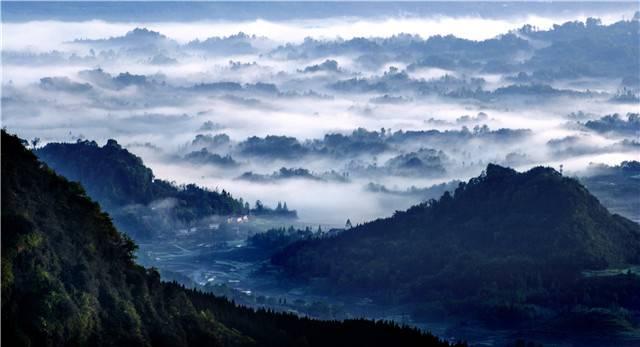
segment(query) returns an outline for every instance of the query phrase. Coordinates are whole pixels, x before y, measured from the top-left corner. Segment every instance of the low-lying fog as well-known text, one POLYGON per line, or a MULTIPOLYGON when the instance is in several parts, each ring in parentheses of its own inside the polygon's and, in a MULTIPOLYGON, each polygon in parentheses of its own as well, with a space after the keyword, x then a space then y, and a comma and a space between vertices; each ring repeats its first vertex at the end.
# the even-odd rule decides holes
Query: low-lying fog
POLYGON ((295 209, 303 222, 342 225, 349 217, 353 224, 381 217, 442 193, 428 187, 478 175, 489 161, 522 169, 540 164, 577 172, 592 162, 612 164, 640 158, 638 106, 638 24, 630 5, 596 13, 559 11, 557 15, 514 15, 488 18, 472 14, 389 15, 271 20, 119 21, 85 18, 74 21, 10 21, 2 23, 2 124, 25 139, 39 138, 41 143, 90 139, 102 144, 111 137, 143 159, 159 178, 222 188, 249 201, 261 200, 272 206, 282 200, 295 209), (607 61, 585 68, 580 53, 607 55, 607 61), (583 48, 581 38, 588 36, 593 41, 583 48), (600 42, 612 37, 614 48, 600 42), (581 21, 560 27, 565 21, 581 21))

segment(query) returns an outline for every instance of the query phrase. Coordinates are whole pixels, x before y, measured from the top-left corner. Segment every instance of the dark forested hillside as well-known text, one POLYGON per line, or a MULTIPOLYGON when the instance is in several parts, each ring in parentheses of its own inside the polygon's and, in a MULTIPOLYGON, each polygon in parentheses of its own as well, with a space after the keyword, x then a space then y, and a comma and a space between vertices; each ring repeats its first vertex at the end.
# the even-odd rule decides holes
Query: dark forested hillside
POLYGON ((447 346, 436 338, 409 328, 403 328, 390 324, 360 320, 324 322, 238 307, 224 299, 186 289, 174 283, 162 283, 157 271, 136 265, 133 255, 137 245, 114 228, 108 215, 102 212, 98 204, 89 199, 80 185, 68 181, 37 160, 34 154, 24 148, 17 137, 9 135, 2 131, 2 344, 8 346, 228 346, 247 345, 276 346, 388 346, 392 345, 447 346))
POLYGON ((166 181, 155 179, 152 171, 144 165, 141 159, 120 146, 115 140, 110 140, 102 148, 93 141, 82 141, 75 143, 51 143, 37 150, 37 156, 57 172, 72 180, 81 182, 87 189, 88 193, 106 207, 121 206, 128 204, 148 204, 157 199, 175 198, 181 200, 192 209, 203 209, 203 211, 193 211, 194 215, 213 214, 228 214, 241 212, 243 207, 239 202, 231 198, 230 194, 225 191, 220 192, 206 191, 193 185, 178 187, 166 181))
POLYGON ((154 178, 152 171, 144 165, 141 159, 120 146, 116 141, 110 140, 102 148, 93 141, 82 141, 75 143, 51 143, 37 150, 37 156, 57 172, 71 180, 80 182, 87 190, 88 195, 99 202, 114 218, 117 225, 136 239, 142 239, 150 237, 152 233, 163 229, 163 225, 157 222, 165 219, 168 214, 176 221, 188 223, 213 215, 228 215, 246 212, 242 201, 234 199, 227 191, 220 192, 207 190, 192 184, 178 187, 166 181, 154 178), (140 218, 144 215, 153 215, 155 209, 145 208, 152 203, 157 203, 156 207, 171 206, 161 212, 165 215, 152 218, 140 218))
MULTIPOLYGON (((407 301, 452 312, 473 311, 488 320, 513 323, 529 319, 550 319, 561 310, 604 308, 640 310, 640 294, 626 295, 640 287, 640 279, 629 270, 627 277, 611 276, 598 282, 584 275, 585 270, 624 269, 631 264, 640 264, 640 226, 625 218, 608 212, 580 183, 549 168, 538 167, 523 173, 491 164, 481 176, 460 185, 453 194, 447 192, 438 200, 432 200, 395 214, 392 218, 380 219, 351 229, 333 238, 304 240, 293 244, 273 256, 272 262, 283 267, 291 275, 305 278, 328 277, 338 293, 365 293, 387 302, 407 301), (609 282, 609 290, 600 288, 609 282)), ((633 326, 634 319, 625 320, 626 324, 633 326)))

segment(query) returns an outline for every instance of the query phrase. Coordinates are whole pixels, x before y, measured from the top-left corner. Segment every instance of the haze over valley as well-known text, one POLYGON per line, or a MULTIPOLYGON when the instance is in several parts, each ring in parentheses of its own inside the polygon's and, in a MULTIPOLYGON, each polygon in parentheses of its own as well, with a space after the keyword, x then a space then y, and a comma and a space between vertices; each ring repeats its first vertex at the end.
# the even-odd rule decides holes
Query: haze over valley
MULTIPOLYGON (((383 319, 432 332, 444 341, 499 346, 521 342, 607 345, 589 334, 589 326, 620 346, 640 343, 640 299, 633 292, 640 287, 640 17, 637 2, 506 2, 348 3, 296 2, 272 3, 212 2, 72 3, 2 2, 2 138, 40 181, 54 179, 35 169, 21 146, 56 173, 82 185, 83 192, 111 216, 114 226, 138 244, 137 262, 157 269, 163 280, 235 300, 237 304, 323 319, 383 319)), ((10 188, 3 189, 3 225, 47 225, 29 214, 35 203, 6 205, 4 199, 23 188, 7 177, 10 188)), ((261 345, 279 345, 243 321, 238 333, 220 338, 232 345, 246 337, 261 345)), ((388 327, 389 338, 426 339, 423 335, 388 327)), ((156 323, 142 322, 141 341, 152 340, 156 323)), ((239 321, 214 315, 219 306, 207 306, 218 321, 233 328, 239 321)), ((284 332, 299 321, 283 317, 284 332)), ((208 300, 189 293, 193 305, 208 300)), ((321 329, 310 323, 307 338, 321 329)), ((281 339, 295 345, 298 334, 281 339)), ((3 147, 3 187, 7 158, 3 147)))
POLYGON ((302 221, 342 225, 347 218, 359 223, 403 209, 427 197, 416 194, 383 194, 387 191, 400 192, 478 175, 489 161, 523 169, 545 164, 572 172, 583 170, 592 162, 613 165, 636 157, 638 128, 637 20, 633 20, 633 6, 615 3, 595 18, 588 7, 545 15, 522 11, 488 19, 475 14, 446 13, 391 15, 383 13, 368 16, 282 19, 170 21, 164 18, 114 20, 88 17, 59 20, 12 20, 9 3, 3 30, 3 125, 27 139, 40 138, 40 144, 88 139, 103 144, 111 137, 137 155, 162 179, 225 189, 253 203, 256 199, 274 205, 281 199, 296 207, 302 221), (243 179, 272 174, 282 168, 307 170, 276 179, 243 179), (611 53, 611 58, 593 63, 594 57, 611 53), (370 184, 387 188, 372 191, 370 184), (576 45, 580 53, 565 50, 576 45), (360 26, 380 29, 359 31, 360 26), (22 30, 29 25, 38 30, 22 30))

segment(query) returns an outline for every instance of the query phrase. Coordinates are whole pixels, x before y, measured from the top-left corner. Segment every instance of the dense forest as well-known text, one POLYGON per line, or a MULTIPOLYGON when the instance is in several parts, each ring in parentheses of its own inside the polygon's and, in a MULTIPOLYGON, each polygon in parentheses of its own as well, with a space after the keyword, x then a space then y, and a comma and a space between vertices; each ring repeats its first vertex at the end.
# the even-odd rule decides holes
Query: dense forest
POLYGON ((2 131, 2 344, 9 346, 77 345, 82 346, 193 346, 202 345, 225 346, 253 345, 270 346, 387 346, 391 345, 446 346, 450 344, 415 329, 388 323, 362 320, 336 321, 317 321, 288 314, 248 309, 213 295, 186 289, 178 284, 161 282, 158 272, 135 264, 134 253, 137 244, 116 230, 107 214, 101 211, 100 206, 89 198, 80 184, 71 182, 55 173, 22 145, 20 139, 2 131))
MULTIPOLYGON (((451 70, 465 70, 476 69, 484 72, 499 73, 522 73, 526 80, 521 82, 540 82, 545 83, 558 79, 574 78, 579 76, 623 78, 637 82, 637 76, 633 76, 632 71, 637 71, 639 54, 637 47, 640 12, 636 12, 631 19, 605 25, 597 18, 589 18, 584 21, 570 21, 560 25, 556 24, 548 30, 541 30, 531 25, 524 25, 520 29, 486 40, 469 40, 450 35, 445 36, 437 35, 424 39, 416 35, 402 34, 387 38, 356 38, 332 41, 309 39, 300 44, 289 44, 279 47, 270 53, 276 56, 325 58, 342 55, 355 55, 373 67, 380 67, 391 61, 409 62, 408 71, 426 67, 433 67, 451 70), (513 61, 518 52, 527 52, 528 58, 521 61, 513 61)), ((394 83, 382 80, 377 83, 365 83, 366 87, 362 89, 361 79, 339 81, 333 88, 343 91, 358 89, 393 91, 394 83)))
POLYGON ((94 141, 83 140, 76 143, 51 143, 35 151, 38 157, 59 173, 73 181, 79 181, 86 187, 89 194, 107 208, 118 207, 129 204, 148 204, 158 199, 174 198, 182 201, 185 206, 182 217, 187 219, 200 217, 213 214, 230 214, 243 212, 243 205, 238 201, 234 200, 228 192, 207 191, 194 185, 177 186, 169 182, 155 178, 152 171, 143 164, 142 160, 122 147, 114 140, 110 140, 102 148, 94 141))
POLYGON ((283 227, 270 229, 264 232, 257 233, 247 238, 247 245, 253 248, 272 254, 297 241, 320 237, 322 237, 323 233, 320 226, 316 232, 313 231, 308 227, 304 229, 294 229, 291 225, 288 229, 283 227))
POLYGON ((94 141, 82 140, 75 143, 50 143, 34 151, 38 157, 57 172, 71 180, 80 182, 86 189, 89 196, 96 200, 112 216, 117 227, 137 240, 144 240, 197 224, 201 220, 215 216, 251 214, 262 216, 293 218, 297 216, 295 210, 274 209, 257 202, 255 208, 251 208, 241 199, 234 199, 227 190, 214 191, 191 184, 179 185, 155 178, 153 172, 136 156, 121 146, 114 140, 109 140, 102 148, 94 141))
POLYGON ((307 279, 327 278, 332 285, 326 289, 338 293, 354 293, 368 296, 387 303, 413 303, 416 315, 438 312, 476 318, 503 326, 517 326, 544 322, 546 329, 561 326, 583 332, 591 325, 621 333, 639 332, 633 312, 640 312, 640 277, 631 270, 612 271, 611 269, 628 269, 630 264, 640 264, 640 226, 625 218, 608 212, 578 181, 564 176, 550 168, 538 167, 523 173, 495 165, 489 165, 481 176, 460 184, 453 194, 447 192, 438 200, 431 200, 384 219, 380 219, 348 230, 332 238, 302 240, 292 244, 272 257, 272 262, 283 267, 291 276, 307 279), (585 270, 594 273, 608 276, 585 276, 585 270))

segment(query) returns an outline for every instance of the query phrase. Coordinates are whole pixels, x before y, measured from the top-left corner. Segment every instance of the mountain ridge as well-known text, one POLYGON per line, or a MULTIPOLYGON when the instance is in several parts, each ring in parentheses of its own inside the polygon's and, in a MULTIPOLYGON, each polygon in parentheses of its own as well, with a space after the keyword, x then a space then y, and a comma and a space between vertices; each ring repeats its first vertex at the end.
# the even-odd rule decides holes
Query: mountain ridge
POLYGON ((80 141, 76 143, 50 143, 35 150, 35 154, 57 172, 71 180, 80 182, 87 189, 88 195, 97 200, 114 218, 118 228, 125 231, 136 239, 147 239, 158 235, 163 226, 150 222, 162 220, 169 215, 177 222, 188 224, 213 215, 240 215, 248 212, 245 207, 242 199, 235 199, 227 190, 213 191, 191 184, 179 186, 167 181, 156 178, 151 169, 145 166, 141 158, 131 153, 111 138, 102 148, 94 141, 80 141), (171 209, 163 211, 164 216, 157 216, 153 218, 139 218, 143 214, 154 216, 158 213, 153 207, 131 210, 129 206, 150 206, 153 202, 172 199, 171 209))
POLYGON ((627 269, 630 264, 640 264, 640 225, 621 216, 609 213, 577 180, 564 176, 550 168, 537 167, 523 173, 491 164, 483 174, 459 185, 453 194, 447 192, 438 200, 430 200, 388 217, 357 226, 333 237, 297 241, 272 256, 270 261, 289 276, 314 283, 332 283, 323 289, 338 295, 365 295, 380 303, 413 305, 415 315, 443 314, 447 317, 478 319, 486 323, 498 322, 499 326, 550 326, 549 321, 556 318, 568 327, 579 319, 565 317, 569 312, 576 311, 575 316, 584 318, 583 324, 593 318, 592 309, 602 310, 608 314, 602 316, 625 323, 617 327, 622 330, 637 326, 633 319, 611 308, 620 307, 631 312, 640 312, 640 297, 627 295, 631 288, 640 288, 640 276, 627 269), (587 270, 600 271, 614 268, 613 275, 597 279, 584 277, 587 270))
POLYGON ((110 346, 116 345, 139 346, 187 346, 192 345, 233 346, 350 346, 356 343, 384 346, 397 342, 403 345, 450 346, 447 342, 413 328, 403 327, 390 323, 360 320, 334 321, 318 321, 289 314, 240 307, 225 299, 170 283, 161 282, 157 270, 143 268, 135 263, 134 253, 136 246, 132 240, 116 230, 107 214, 101 211, 99 205, 88 198, 81 185, 58 175, 22 145, 21 140, 2 130, 2 282, 2 343, 14 346, 45 345, 110 346))

